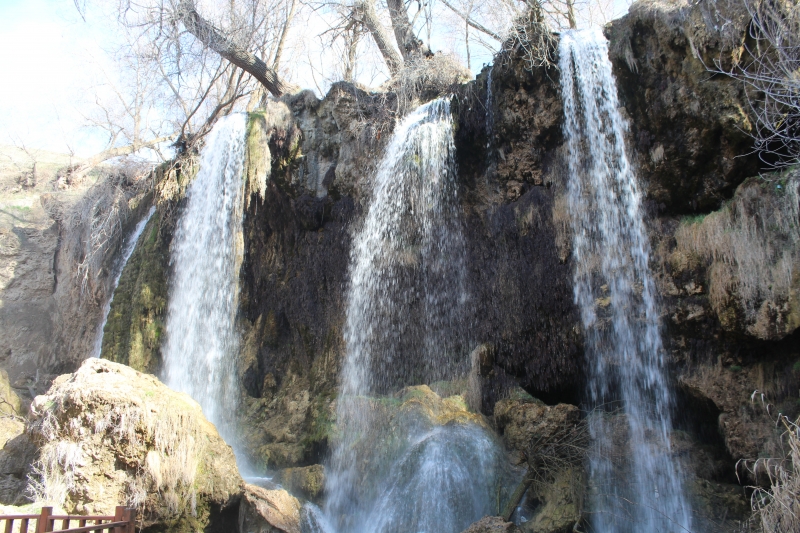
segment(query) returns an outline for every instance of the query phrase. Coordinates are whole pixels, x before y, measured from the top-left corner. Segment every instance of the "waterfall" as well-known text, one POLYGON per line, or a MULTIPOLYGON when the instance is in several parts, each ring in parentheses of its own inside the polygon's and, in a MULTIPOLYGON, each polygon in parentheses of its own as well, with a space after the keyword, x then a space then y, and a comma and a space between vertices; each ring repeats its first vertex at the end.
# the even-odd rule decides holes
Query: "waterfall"
POLYGON ((232 436, 229 420, 233 419, 237 400, 234 357, 238 349, 238 340, 235 328, 238 288, 238 267, 240 263, 240 248, 237 240, 241 238, 244 154, 245 148, 246 114, 234 114, 219 120, 209 134, 201 154, 198 173, 188 188, 185 208, 181 214, 174 234, 171 255, 172 276, 166 318, 166 338, 163 351, 165 383, 173 389, 187 393, 201 405, 206 416, 229 442, 232 436))
POLYGON ((621 115, 605 37, 597 31, 569 31, 562 33, 559 48, 559 65, 565 116, 564 132, 568 148, 569 180, 567 193, 573 235, 574 299, 580 310, 585 332, 591 406, 599 411, 592 416, 590 426, 596 445, 590 464, 591 494, 596 530, 603 532, 644 532, 689 531, 691 526, 691 510, 684 496, 680 467, 671 460, 670 442, 672 398, 666 374, 654 283, 649 272, 649 242, 641 211, 641 192, 626 154, 624 136, 628 125, 621 115), (602 410, 618 401, 627 422, 613 423, 622 419, 602 410), (628 446, 621 454, 613 447, 628 446), (621 465, 613 458, 624 457, 621 465))
POLYGON ((102 317, 95 342, 92 356, 98 358, 101 356, 104 334, 104 330, 110 311, 113 300, 114 293, 118 287, 120 279, 126 265, 134 251, 139 238, 145 227, 151 218, 155 211, 155 206, 152 206, 145 217, 138 223, 132 233, 125 242, 122 255, 114 269, 114 279, 109 297, 103 307, 102 312, 102 317))
POLYGON ((325 512, 329 526, 317 519, 307 531, 329 531, 333 528, 350 533, 388 533, 398 531, 457 533, 486 514, 496 514, 494 484, 497 470, 504 457, 491 432, 477 423, 453 422, 437 426, 413 416, 393 418, 393 426, 381 434, 381 394, 389 394, 405 386, 464 376, 467 364, 465 265, 464 243, 457 193, 452 122, 449 100, 440 99, 418 108, 397 126, 376 174, 371 202, 362 226, 355 236, 352 251, 345 332, 346 352, 337 404, 337 437, 328 469, 325 512))

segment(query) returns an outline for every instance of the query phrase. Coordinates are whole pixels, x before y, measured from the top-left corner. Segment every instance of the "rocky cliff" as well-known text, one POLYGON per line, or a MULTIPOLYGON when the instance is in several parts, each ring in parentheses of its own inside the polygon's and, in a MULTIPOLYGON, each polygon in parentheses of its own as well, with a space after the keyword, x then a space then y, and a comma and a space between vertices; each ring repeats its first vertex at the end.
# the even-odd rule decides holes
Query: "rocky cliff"
MULTIPOLYGON (((797 171, 763 175, 748 135, 752 128, 743 86, 708 69, 744 60, 741 45, 747 38, 747 13, 733 0, 701 1, 639 0, 628 15, 605 27, 624 113, 629 118, 628 144, 645 194, 655 275, 673 385, 678 389, 677 428, 672 437, 676 456, 693 472, 696 495, 711 521, 725 506, 743 506, 743 493, 734 489, 737 461, 776 453, 776 433, 764 409, 750 400, 756 389, 790 416, 798 413, 797 389, 800 376, 797 171)), ((309 92, 284 97, 250 116, 239 323, 243 344, 238 363, 242 408, 238 414, 244 447, 255 463, 274 469, 319 464, 325 456, 333 423, 337 378, 344 354, 343 328, 352 236, 364 213, 376 164, 393 128, 398 98, 391 93, 370 93, 347 83, 337 83, 321 101, 309 92)), ((584 390, 582 329, 573 298, 573 263, 565 193, 563 111, 556 67, 526 68, 524 49, 511 47, 474 81, 451 87, 471 315, 468 342, 480 349, 473 352, 468 404, 488 417, 499 403, 520 391, 549 403, 581 405, 584 390)), ((161 171, 155 199, 159 205, 118 285, 103 344, 103 357, 157 374, 170 269, 168 256, 174 217, 191 174, 191 165, 161 171)), ((507 404, 499 404, 497 424, 502 433, 509 427, 507 404)), ((521 412, 544 410, 530 397, 514 408, 521 412)), ((506 434, 509 448, 523 449, 525 437, 506 434)), ((67 356, 61 359, 64 367, 76 362, 67 356)))

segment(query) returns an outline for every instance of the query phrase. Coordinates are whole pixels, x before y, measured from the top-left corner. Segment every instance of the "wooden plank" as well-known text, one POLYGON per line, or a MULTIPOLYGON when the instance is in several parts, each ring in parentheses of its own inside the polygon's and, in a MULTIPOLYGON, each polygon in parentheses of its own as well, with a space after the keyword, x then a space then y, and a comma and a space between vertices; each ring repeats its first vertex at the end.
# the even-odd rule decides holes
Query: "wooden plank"
POLYGON ((122 522, 111 522, 103 523, 76 528, 71 529, 64 531, 59 531, 55 533, 88 533, 102 531, 109 529, 123 528, 127 527, 128 523, 120 521, 122 522))
POLYGON ((29 519, 27 518, 22 518, 20 524, 20 529, 19 533, 28 533, 29 523, 29 519))
POLYGON ((6 525, 4 531, 6 533, 12 533, 13 526, 14 520, 13 518, 6 518, 6 525))

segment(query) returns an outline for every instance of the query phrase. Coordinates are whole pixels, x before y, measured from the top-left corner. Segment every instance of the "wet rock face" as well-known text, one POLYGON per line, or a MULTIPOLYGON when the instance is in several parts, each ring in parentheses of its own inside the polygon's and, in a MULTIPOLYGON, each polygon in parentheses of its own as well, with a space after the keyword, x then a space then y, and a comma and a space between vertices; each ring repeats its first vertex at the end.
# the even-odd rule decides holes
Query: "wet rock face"
POLYGON ((752 139, 746 134, 753 129, 742 84, 722 75, 712 75, 706 67, 713 68, 716 60, 728 69, 747 33, 748 16, 742 2, 731 0, 712 2, 678 2, 662 0, 641 0, 631 6, 629 14, 611 23, 606 29, 621 101, 630 118, 631 126, 629 139, 638 159, 638 173, 646 185, 647 197, 664 213, 689 213, 714 209, 730 196, 741 181, 759 170, 758 157, 752 154, 752 139))
POLYGON ((522 57, 504 54, 498 57, 492 70, 491 99, 488 93, 488 69, 454 97, 454 111, 458 118, 455 139, 460 186, 459 193, 465 213, 465 235, 467 243, 468 284, 473 312, 471 328, 476 341, 492 344, 495 349, 492 369, 485 373, 483 407, 488 412, 514 380, 537 396, 556 401, 563 399, 577 401, 581 387, 582 340, 579 332, 580 318, 572 300, 572 266, 567 260, 562 219, 564 215, 562 197, 564 181, 560 156, 562 111, 557 72, 554 68, 526 71, 522 57))
POLYGON ((121 275, 104 330, 101 358, 127 365, 139 371, 158 374, 162 366, 161 349, 165 325, 164 324, 168 294, 169 247, 173 229, 170 224, 162 224, 162 215, 156 212, 144 229, 140 241, 121 275))
MULTIPOLYGON (((679 427, 692 430, 717 447, 717 459, 726 461, 728 479, 737 460, 773 456, 777 453, 774 423, 761 403, 761 395, 779 411, 791 417, 797 415, 796 393, 800 379, 796 365, 800 357, 797 341, 796 276, 776 275, 797 259, 800 249, 796 232, 797 200, 790 188, 797 185, 794 173, 772 173, 746 180, 738 188, 732 199, 721 208, 706 215, 679 219, 662 217, 653 221, 651 235, 654 242, 653 267, 664 310, 665 342, 676 368, 679 406, 676 422, 679 427)), ((710 479, 725 480, 725 476, 717 475, 710 479)))

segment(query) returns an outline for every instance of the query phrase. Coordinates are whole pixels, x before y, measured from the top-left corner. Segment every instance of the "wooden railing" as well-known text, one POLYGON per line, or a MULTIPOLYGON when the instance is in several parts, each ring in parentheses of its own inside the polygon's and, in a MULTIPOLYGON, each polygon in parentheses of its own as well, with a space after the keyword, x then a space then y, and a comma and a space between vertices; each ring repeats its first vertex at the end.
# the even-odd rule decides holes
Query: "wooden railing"
POLYGON ((5 521, 3 533, 29 533, 29 527, 31 522, 36 521, 36 527, 30 533, 47 533, 51 532, 68 533, 83 533, 96 532, 119 533, 135 533, 136 514, 134 509, 118 505, 113 516, 94 516, 52 515, 53 507, 43 507, 39 515, 0 515, 0 526, 5 521), (18 530, 14 526, 16 520, 19 524, 18 530), (60 529, 56 529, 58 522, 62 523, 60 529), (71 527, 72 523, 77 523, 77 527, 71 527))

